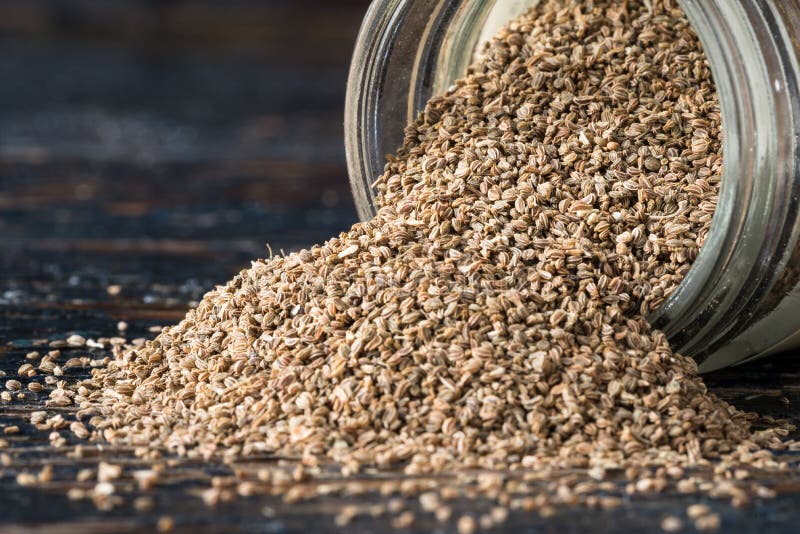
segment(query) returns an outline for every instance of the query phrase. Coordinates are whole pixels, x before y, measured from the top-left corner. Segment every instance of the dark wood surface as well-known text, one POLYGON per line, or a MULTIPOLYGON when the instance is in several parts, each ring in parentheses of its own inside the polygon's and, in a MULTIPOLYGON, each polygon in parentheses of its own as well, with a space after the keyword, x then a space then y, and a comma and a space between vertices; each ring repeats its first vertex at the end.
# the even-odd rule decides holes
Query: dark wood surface
MULTIPOLYGON (((268 1, 4 0, 0 5, 0 368, 11 377, 38 340, 62 339, 73 332, 92 338, 115 335, 117 320, 130 323, 129 337, 148 336, 148 326, 175 322, 207 290, 266 253, 266 242, 276 249, 293 250, 320 241, 348 227, 357 219, 348 188, 342 142, 342 109, 348 61, 358 25, 366 7, 366 1, 268 1), (122 287, 119 295, 108 294, 110 284, 122 287)), ((278 497, 242 498, 209 510, 191 491, 208 486, 210 476, 231 474, 227 466, 188 464, 155 492, 156 508, 148 514, 136 512, 128 502, 110 510, 99 510, 89 501, 69 501, 64 495, 65 482, 82 466, 102 458, 131 463, 130 450, 88 451, 89 459, 72 459, 46 445, 46 436, 31 430, 26 415, 42 403, 44 396, 24 404, 0 405, 0 426, 20 424, 23 434, 11 438, 14 465, 0 468, 0 532, 125 532, 151 529, 162 514, 176 518, 176 531, 273 532, 334 531, 331 515, 343 504, 340 498, 286 506, 278 497), (57 481, 44 489, 21 489, 13 481, 20 469, 34 469, 45 463, 55 464, 57 481)), ((656 498, 632 498, 616 511, 576 509, 547 520, 534 513, 514 513, 504 529, 509 532, 653 532, 667 514, 681 515, 694 498, 668 493, 656 498)), ((709 376, 709 387, 738 406, 796 420, 800 400, 800 358, 790 354, 709 376)), ((800 515, 795 479, 769 481, 787 491, 777 498, 740 511, 724 503, 712 503, 728 532, 794 532, 800 515)), ((346 529, 355 532, 384 532, 388 519, 360 519, 346 529)), ((420 516, 416 531, 453 531, 420 516)), ((457 502, 455 510, 487 508, 488 503, 457 502)), ((379 500, 374 491, 360 500, 379 500)))

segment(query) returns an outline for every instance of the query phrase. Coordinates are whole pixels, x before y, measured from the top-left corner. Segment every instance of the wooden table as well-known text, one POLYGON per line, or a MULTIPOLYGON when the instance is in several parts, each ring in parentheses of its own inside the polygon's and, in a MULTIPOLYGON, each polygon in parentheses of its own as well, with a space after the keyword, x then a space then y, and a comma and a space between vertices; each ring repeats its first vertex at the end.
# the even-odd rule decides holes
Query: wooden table
MULTIPOLYGON (((0 6, 0 368, 11 378, 37 340, 62 339, 74 332, 89 338, 115 335, 118 320, 130 323, 128 337, 149 336, 148 327, 177 321, 202 294, 272 248, 290 250, 318 242, 346 228, 357 220, 348 187, 342 143, 342 109, 349 56, 366 1, 260 0, 169 2, 125 0, 5 0, 0 6), (120 294, 109 294, 109 286, 120 286, 120 294)), ((22 489, 13 482, 18 471, 53 462, 58 480, 72 477, 86 460, 71 459, 48 447, 45 436, 32 430, 25 417, 44 402, 44 396, 23 404, 0 405, 0 426, 20 424, 23 434, 13 438, 15 465, 0 468, 0 532, 123 532, 151 529, 161 515, 174 516, 177 532, 335 531, 330 515, 344 502, 339 498, 289 506, 272 497, 242 498, 209 510, 190 490, 206 485, 210 476, 229 472, 224 466, 188 464, 155 492, 156 508, 150 513, 137 512, 128 503, 104 512, 88 501, 68 501, 61 481, 43 490, 22 489)), ((680 515, 693 498, 671 494, 653 498, 633 498, 616 511, 573 510, 552 519, 515 512, 504 529, 510 532, 653 532, 666 514, 680 515)), ((800 359, 791 354, 708 377, 713 390, 739 407, 798 420, 800 359)), ((722 514, 725 532, 794 532, 800 516, 796 481, 783 481, 787 494, 740 511, 721 502, 711 505, 722 514)), ((388 519, 361 520, 348 527, 353 532, 383 532, 388 519)), ((452 527, 419 516, 415 531, 452 531, 452 527)), ((110 450, 100 453, 104 459, 130 461, 129 451, 110 450)), ((486 503, 458 502, 457 510, 486 508, 486 503)), ((361 499, 379 500, 373 493, 361 499)))

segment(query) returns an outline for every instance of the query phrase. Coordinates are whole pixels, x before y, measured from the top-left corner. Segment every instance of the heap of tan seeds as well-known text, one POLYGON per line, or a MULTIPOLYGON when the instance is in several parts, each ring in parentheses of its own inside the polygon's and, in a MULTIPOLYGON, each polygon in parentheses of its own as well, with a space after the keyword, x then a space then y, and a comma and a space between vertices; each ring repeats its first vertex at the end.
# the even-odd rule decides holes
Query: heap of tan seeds
MULTIPOLYGON (((674 0, 548 0, 505 27, 452 90, 430 100, 420 118, 407 128, 405 143, 377 181, 378 215, 318 247, 258 262, 206 296, 182 321, 141 346, 116 346, 115 358, 74 389, 57 388, 54 399, 80 406, 79 420, 70 426, 75 436, 137 447, 142 456, 155 459, 163 449, 187 457, 236 459, 265 452, 298 460, 311 471, 332 460, 346 477, 367 469, 402 470, 409 477, 474 469, 482 474, 458 479, 502 505, 485 518, 460 517, 456 527, 463 533, 503 522, 507 507, 547 511, 552 504, 616 505, 605 473, 617 471, 629 479, 626 492, 654 492, 668 487, 730 498, 738 506, 773 492, 747 480, 755 469, 787 469, 770 451, 785 450, 786 424, 755 432, 753 415, 743 413, 706 391, 693 360, 673 353, 662 333, 651 330, 642 317, 665 300, 689 269, 710 227, 722 172, 720 112, 711 74, 697 38, 674 0), (551 474, 566 468, 585 468, 586 476, 559 479, 551 474), (554 480, 535 490, 528 482, 554 480)), ((426 482, 416 486, 423 509, 440 514, 442 494, 426 482)), ((287 500, 305 498, 302 473, 280 487, 287 500)), ((690 516, 699 528, 715 529, 720 519, 709 512, 690 516)), ((397 509, 394 525, 403 528, 415 520, 397 509)), ((665 518, 664 530, 681 529, 680 518, 665 518)), ((212 487, 204 499, 216 503, 224 493, 212 487)), ((336 520, 343 525, 358 513, 347 509, 336 520)))

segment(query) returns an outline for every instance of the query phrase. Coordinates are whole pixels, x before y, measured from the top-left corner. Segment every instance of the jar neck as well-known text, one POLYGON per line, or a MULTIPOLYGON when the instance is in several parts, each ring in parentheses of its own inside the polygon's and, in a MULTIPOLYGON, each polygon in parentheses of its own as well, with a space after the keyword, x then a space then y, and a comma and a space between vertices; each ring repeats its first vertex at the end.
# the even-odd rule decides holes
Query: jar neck
MULTIPOLYGON (((782 291, 779 285, 794 286, 797 280, 779 279, 795 250, 800 227, 796 204, 800 195, 797 165, 797 134, 800 115, 797 52, 790 36, 798 34, 797 18, 800 8, 796 0, 785 2, 765 2, 758 0, 679 0, 701 41, 714 75, 723 115, 724 167, 719 202, 708 237, 685 279, 661 307, 649 317, 652 324, 666 333, 676 350, 695 357, 701 364, 701 370, 709 370, 731 364, 736 355, 720 353, 718 349, 769 311, 771 294, 782 291)), ((765 347, 749 347, 754 352, 769 350, 765 347)))

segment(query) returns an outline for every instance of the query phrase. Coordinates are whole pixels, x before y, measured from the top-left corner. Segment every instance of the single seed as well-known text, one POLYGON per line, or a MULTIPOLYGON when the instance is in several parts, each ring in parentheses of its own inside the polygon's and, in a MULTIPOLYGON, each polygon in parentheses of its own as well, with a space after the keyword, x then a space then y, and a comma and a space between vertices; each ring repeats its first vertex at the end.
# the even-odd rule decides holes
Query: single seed
POLYGON ((76 476, 76 481, 81 482, 85 482, 91 480, 95 478, 96 474, 95 470, 87 468, 79 470, 76 476))
MULTIPOLYGON (((70 424, 70 430, 74 435, 80 439, 85 439, 90 436, 90 432, 86 428, 81 422, 76 421, 70 424)), ((105 465, 101 463, 100 466, 105 465)))
POLYGON ((93 492, 96 496, 103 497, 107 497, 115 493, 116 489, 112 483, 108 482, 98 482, 95 486, 93 492))
POLYGON ((687 507, 686 513, 689 518, 694 519, 707 515, 711 514, 711 509, 707 505, 703 504, 694 504, 687 507))
POLYGON ((392 527, 399 529, 405 529, 411 527, 415 521, 415 517, 412 511, 405 511, 392 520, 392 527))
POLYGON ((121 465, 110 464, 106 462, 99 462, 97 470, 97 480, 100 482, 109 482, 118 479, 122 474, 123 469, 121 465))
POLYGON ((698 517, 694 520, 694 524, 696 529, 701 532, 714 532, 720 529, 721 524, 721 520, 718 514, 709 514, 698 517))
POLYGON ((475 520, 472 516, 467 515, 460 517, 457 523, 457 529, 459 534, 474 534, 476 531, 478 526, 475 520))
POLYGON ((660 526, 663 531, 671 533, 679 531, 683 529, 683 521, 679 518, 675 516, 666 516, 662 521, 660 526))
POLYGON ((69 336, 66 340, 66 344, 73 347, 83 347, 86 343, 86 339, 82 336, 75 334, 69 336))
POLYGON ((509 513, 507 508, 499 507, 495 507, 491 509, 491 514, 492 522, 496 525, 500 525, 506 522, 509 513))
POLYGON ((145 512, 149 511, 153 509, 155 505, 153 498, 148 496, 139 496, 134 499, 133 504, 134 509, 141 512, 145 512))
POLYGON ((158 532, 171 532, 175 527, 175 522, 173 518, 168 516, 164 516, 158 519, 156 527, 158 532))
POLYGON ((53 477, 53 468, 51 464, 46 464, 40 471, 37 476, 38 482, 41 484, 46 484, 52 481, 53 477))
POLYGON ((81 500, 86 498, 86 492, 83 488, 74 487, 68 489, 67 494, 67 498, 72 501, 76 501, 81 500))
POLYGON ((16 481, 18 485, 25 487, 31 487, 37 485, 38 481, 37 476, 31 473, 25 472, 20 472, 16 477, 16 481))
POLYGON ((122 289, 120 285, 113 284, 106 287, 106 289, 107 293, 111 296, 116 296, 120 294, 122 289))
POLYGON ((658 171, 661 167, 661 162, 657 158, 651 157, 647 157, 644 164, 647 170, 653 172, 658 171))
POLYGON ((446 522, 451 518, 452 514, 452 508, 449 506, 441 506, 435 510, 435 518, 440 522, 446 522))

